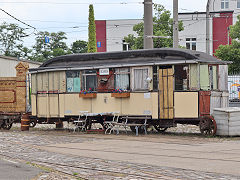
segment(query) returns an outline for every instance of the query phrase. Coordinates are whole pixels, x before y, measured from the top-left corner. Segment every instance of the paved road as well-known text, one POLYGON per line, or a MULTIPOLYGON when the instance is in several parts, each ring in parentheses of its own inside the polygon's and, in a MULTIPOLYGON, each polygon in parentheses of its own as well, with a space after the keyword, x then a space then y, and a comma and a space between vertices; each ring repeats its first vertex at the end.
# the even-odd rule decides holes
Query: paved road
POLYGON ((7 160, 5 159, 0 159, 0 179, 3 180, 28 180, 32 179, 37 176, 40 172, 42 172, 41 170, 25 164, 19 162, 7 160))
POLYGON ((182 179, 186 180, 197 179, 230 179, 228 180, 240 179, 240 173, 238 172, 240 165, 240 138, 231 139, 215 138, 208 138, 196 136, 178 136, 154 134, 150 135, 136 137, 133 135, 106 135, 74 133, 63 131, 32 131, 28 132, 14 131, 8 131, 0 132, 0 155, 9 157, 15 159, 19 159, 43 165, 69 175, 68 177, 61 175, 55 174, 54 178, 46 176, 39 177, 39 180, 54 179, 73 179, 72 175, 83 178, 90 179, 182 179))

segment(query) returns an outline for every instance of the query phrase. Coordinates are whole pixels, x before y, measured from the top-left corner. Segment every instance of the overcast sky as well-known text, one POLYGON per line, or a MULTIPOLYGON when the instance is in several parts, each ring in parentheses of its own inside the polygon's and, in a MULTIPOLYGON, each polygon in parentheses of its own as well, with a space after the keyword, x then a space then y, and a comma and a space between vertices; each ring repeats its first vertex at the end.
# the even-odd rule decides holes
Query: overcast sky
MULTIPOLYGON (((89 4, 94 4, 95 18, 97 20, 126 19, 139 19, 143 18, 143 0, 0 0, 0 7, 7 12, 17 18, 34 27, 39 31, 43 31, 54 32, 62 31, 67 33, 68 40, 67 43, 69 44, 77 40, 87 40, 88 11, 89 4)), ((206 5, 207 0, 179 0, 179 12, 205 11, 206 5)), ((27 28, 27 26, 15 20, 9 16, 0 11, 0 23, 5 21, 9 23, 17 23, 22 27, 27 28)), ((153 0, 153 3, 161 4, 165 6, 165 9, 172 10, 173 4, 173 0, 153 0)), ((25 45, 29 46, 33 45, 34 41, 34 33, 31 36, 25 39, 25 45)), ((30 34, 34 31, 31 28, 26 31, 30 34)))

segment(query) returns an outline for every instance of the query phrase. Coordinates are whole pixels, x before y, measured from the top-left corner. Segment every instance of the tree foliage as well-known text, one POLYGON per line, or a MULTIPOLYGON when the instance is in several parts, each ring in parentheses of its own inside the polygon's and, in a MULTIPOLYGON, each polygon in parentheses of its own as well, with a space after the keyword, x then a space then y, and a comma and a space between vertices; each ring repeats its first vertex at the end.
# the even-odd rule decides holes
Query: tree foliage
POLYGON ((65 55, 71 53, 71 52, 64 41, 65 40, 67 39, 66 35, 64 32, 50 33, 46 31, 44 32, 42 32, 42 31, 38 33, 36 39, 35 37, 36 42, 34 46, 33 47, 33 54, 32 59, 38 61, 42 62, 51 58, 58 56, 65 55), (49 39, 49 43, 45 42, 45 37, 48 37, 49 39))
POLYGON ((88 50, 87 46, 87 42, 82 40, 78 40, 74 42, 73 42, 71 46, 71 49, 72 53, 86 53, 88 50))
POLYGON ((23 47, 22 43, 23 41, 23 37, 26 36, 26 33, 25 33, 23 28, 20 27, 16 24, 9 24, 5 22, 3 22, 0 26, 0 36, 1 50, 0 48, 1 54, 2 54, 6 56, 17 56, 19 52, 23 47))
POLYGON ((93 6, 91 3, 89 6, 89 18, 88 33, 88 52, 91 53, 97 52, 96 39, 96 27, 95 23, 94 12, 93 6))
POLYGON ((232 73, 239 73, 240 71, 240 16, 238 16, 238 20, 235 25, 231 26, 230 27, 230 36, 232 39, 232 44, 228 45, 220 45, 216 51, 215 56, 225 61, 232 61, 233 63, 229 65, 229 72, 232 73))
MULTIPOLYGON (((165 9, 164 6, 158 4, 159 5, 154 5, 153 28, 153 35, 156 36, 169 36, 172 38, 154 38, 153 43, 154 41, 154 48, 168 47, 172 47, 173 45, 173 19, 169 17, 171 17, 171 12, 165 9)), ((137 38, 132 34, 130 34, 126 37, 124 38, 125 42, 129 43, 129 48, 132 49, 143 49, 143 45, 144 27, 144 23, 139 23, 133 27, 133 32, 134 30, 137 34, 137 38)), ((181 31, 185 28, 183 28, 183 24, 180 20, 179 25, 179 31, 181 31)))

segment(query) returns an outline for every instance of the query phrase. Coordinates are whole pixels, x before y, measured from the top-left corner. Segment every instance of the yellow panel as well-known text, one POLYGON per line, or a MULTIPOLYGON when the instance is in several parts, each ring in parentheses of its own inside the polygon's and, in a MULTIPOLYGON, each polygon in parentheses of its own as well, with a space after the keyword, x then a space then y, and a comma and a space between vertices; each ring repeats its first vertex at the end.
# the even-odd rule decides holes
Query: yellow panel
POLYGON ((37 76, 37 91, 43 91, 43 84, 42 73, 38 73, 37 76))
POLYGON ((168 69, 168 102, 169 114, 168 118, 171 119, 173 119, 174 115, 173 108, 173 69, 168 69))
POLYGON ((59 85, 60 87, 59 83, 60 85, 60 76, 59 78, 60 72, 56 71, 58 72, 54 72, 54 88, 53 86, 54 90, 59 90, 59 85))
POLYGON ((43 82, 43 91, 48 91, 48 72, 44 72, 46 73, 42 73, 42 77, 43 79, 42 78, 43 82))
POLYGON ((31 93, 36 94, 37 90, 36 78, 36 74, 31 74, 31 93))
POLYGON ((111 97, 111 93, 98 93, 96 98, 93 98, 92 101, 92 111, 93 113, 110 112, 114 112, 118 111, 121 112, 121 99, 129 99, 127 98, 119 98, 111 97))
MULTIPOLYGON (((65 94, 64 101, 64 115, 78 115, 79 113, 79 111, 87 111, 92 112, 92 106, 91 108, 92 99, 90 98, 81 98, 80 99, 79 94, 65 94)), ((60 101, 61 103, 63 98, 61 96, 61 101, 60 101)))
POLYGON ((37 99, 37 116, 40 117, 48 117, 48 98, 47 94, 38 94, 37 99))
POLYGON ((59 71, 59 79, 60 83, 59 81, 60 85, 60 90, 59 88, 60 92, 66 92, 66 75, 65 71, 61 71, 60 73, 59 71))
MULTIPOLYGON (((122 98, 122 114, 125 115, 152 115, 153 111, 152 109, 153 105, 152 101, 152 97, 151 93, 146 93, 144 98, 144 93, 131 93, 130 98, 122 98), (147 97, 151 96, 150 97, 150 98, 147 97)), ((157 101, 157 99, 153 100, 156 101, 157 101)))
POLYGON ((55 90, 54 87, 54 72, 49 72, 48 76, 49 74, 49 91, 54 91, 55 90))
POLYGON ((38 115, 35 113, 37 113, 36 110, 36 95, 31 95, 31 105, 32 111, 32 115, 34 116, 38 115))
POLYGON ((163 101, 163 77, 162 79, 163 74, 163 70, 161 69, 159 69, 159 100, 160 114, 160 119, 163 119, 163 110, 164 106, 163 101))
POLYGON ((59 94, 59 112, 60 110, 59 115, 60 117, 64 117, 65 107, 65 94, 59 94))
POLYGON ((174 92, 174 104, 175 114, 175 118, 198 118, 198 92, 174 92))
POLYGON ((154 119, 158 119, 158 93, 156 92, 152 93, 151 92, 152 102, 152 118, 154 119))
POLYGON ((49 106, 49 117, 59 117, 59 105, 58 101, 59 97, 58 99, 58 94, 49 94, 48 100, 49 106))

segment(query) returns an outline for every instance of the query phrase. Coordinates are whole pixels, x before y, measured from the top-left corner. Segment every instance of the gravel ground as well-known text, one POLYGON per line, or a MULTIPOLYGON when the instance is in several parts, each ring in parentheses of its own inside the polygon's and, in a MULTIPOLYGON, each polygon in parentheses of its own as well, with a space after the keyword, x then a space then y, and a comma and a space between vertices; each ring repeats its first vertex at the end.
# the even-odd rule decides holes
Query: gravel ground
MULTIPOLYGON (((73 179, 131 179, 133 180, 138 179, 218 179, 239 179, 239 177, 229 175, 212 173, 165 167, 144 165, 145 164, 138 164, 115 161, 93 158, 61 154, 45 151, 38 147, 52 144, 65 143, 78 143, 86 141, 92 141, 97 138, 103 138, 102 136, 94 135, 85 136, 83 132, 73 133, 73 125, 65 123, 64 127, 69 129, 61 130, 55 130, 55 125, 39 124, 28 132, 20 132, 20 124, 15 124, 10 131, 0 131, 0 156, 11 159, 20 160, 24 163, 30 162, 33 166, 37 166, 45 171, 38 176, 33 180, 47 180, 64 179, 68 180, 73 179)), ((166 133, 166 138, 177 139, 196 141, 200 143, 202 141, 221 141, 224 139, 216 138, 206 138, 199 135, 199 130, 197 126, 185 125, 180 125, 175 128, 169 128, 166 133)), ((142 139, 147 141, 148 138, 157 139, 158 134, 155 131, 146 136, 141 136, 142 139)), ((129 132, 130 133, 123 138, 138 138, 129 132)), ((104 135, 104 138, 117 138, 120 136, 108 135, 104 135)))

